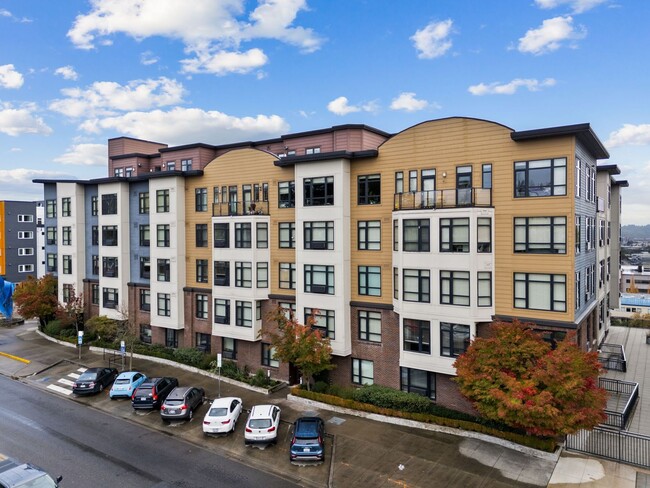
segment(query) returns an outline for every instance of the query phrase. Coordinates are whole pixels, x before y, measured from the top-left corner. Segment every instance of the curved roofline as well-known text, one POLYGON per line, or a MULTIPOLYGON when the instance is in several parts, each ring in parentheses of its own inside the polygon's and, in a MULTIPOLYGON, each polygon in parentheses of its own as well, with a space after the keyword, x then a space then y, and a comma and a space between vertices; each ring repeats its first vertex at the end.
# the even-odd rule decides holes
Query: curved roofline
POLYGON ((274 153, 268 150, 252 146, 245 146, 243 147, 233 147, 228 149, 223 153, 218 155, 207 163, 205 167, 211 164, 218 159, 223 157, 231 152, 236 151, 247 150, 245 149, 257 151, 268 154, 274 158, 275 161, 279 157, 274 153))

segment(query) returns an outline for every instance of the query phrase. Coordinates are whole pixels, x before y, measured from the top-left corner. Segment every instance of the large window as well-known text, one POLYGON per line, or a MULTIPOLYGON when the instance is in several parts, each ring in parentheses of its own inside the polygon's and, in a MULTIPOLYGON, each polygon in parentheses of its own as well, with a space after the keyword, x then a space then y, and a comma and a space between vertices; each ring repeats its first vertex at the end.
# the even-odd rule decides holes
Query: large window
POLYGON ((163 190, 156 190, 156 207, 157 213, 166 213, 170 211, 170 197, 168 188, 163 190))
POLYGON ((492 219, 489 217, 478 217, 477 220, 477 252, 482 253, 489 253, 492 251, 491 246, 491 225, 492 219))
POLYGON ((139 214, 148 214, 149 212, 149 192, 140 192, 139 195, 139 214))
POLYGON ((105 308, 116 309, 118 305, 118 289, 114 288, 103 288, 103 307, 105 308))
POLYGON ((46 217, 49 218, 56 218, 57 214, 56 210, 57 204, 56 206, 57 201, 53 199, 54 200, 47 200, 46 203, 46 217))
POLYGON ((230 265, 229 261, 214 261, 214 284, 217 286, 230 286, 230 265))
POLYGON ((101 196, 102 206, 102 215, 117 215, 117 194, 105 194, 101 196))
POLYGON ((470 306, 470 273, 467 271, 440 271, 440 303, 443 304, 470 306))
POLYGON ((114 224, 110 226, 102 226, 102 246, 117 246, 118 234, 118 228, 114 224))
POLYGON ((228 359, 235 360, 237 357, 237 343, 236 339, 223 337, 222 340, 222 352, 223 358, 228 359))
POLYGON ((334 221, 317 221, 315 222, 304 222, 304 249, 330 250, 334 249, 334 221))
POLYGON ((435 373, 416 369, 402 367, 400 368, 401 378, 401 390, 404 391, 421 395, 434 400, 436 399, 436 378, 435 373))
POLYGON ((566 312, 566 275, 554 274, 514 273, 514 308, 554 311, 561 312, 566 312))
POLYGON ((139 306, 140 310, 145 311, 150 311, 150 307, 151 299, 150 290, 148 289, 142 289, 140 290, 139 299, 140 297, 139 303, 140 301, 139 306))
POLYGON ((408 252, 430 252, 430 223, 429 219, 407 219, 402 221, 403 231, 403 251, 408 252))
POLYGON ((334 179, 332 175, 327 177, 307 178, 304 179, 304 206, 309 206, 334 205, 334 179))
POLYGON ((359 295, 377 296, 381 296, 381 266, 358 266, 358 291, 359 295))
POLYGON ((196 224, 195 229, 195 235, 196 247, 208 247, 208 224, 196 224))
POLYGON ((252 316, 252 306, 251 302, 245 301, 236 301, 236 321, 235 325, 241 327, 252 327, 253 323, 252 316))
POLYGON ((70 217, 71 215, 71 197, 63 197, 61 203, 61 208, 62 206, 61 213, 62 217, 70 217))
POLYGON ((261 364, 264 366, 278 368, 280 365, 280 361, 275 358, 275 348, 270 344, 266 343, 262 343, 262 355, 261 364))
POLYGON ((320 265, 305 265, 304 269, 305 277, 305 292, 309 293, 330 294, 334 294, 334 266, 320 265))
POLYGON ((360 385, 372 385, 374 382, 374 365, 373 361, 354 358, 352 358, 352 383, 360 385))
POLYGON ((48 253, 47 256, 47 264, 46 271, 51 272, 56 272, 57 270, 57 255, 54 253, 48 253))
POLYGON ((91 255, 91 274, 95 275, 99 275, 99 257, 100 256, 92 254, 94 255, 91 255))
POLYGON ((150 257, 146 256, 141 256, 139 261, 140 265, 140 278, 145 279, 150 279, 150 257))
POLYGON ((68 255, 63 255, 62 258, 62 268, 63 266, 62 273, 65 274, 72 274, 72 256, 68 255))
POLYGON ((157 314, 160 316, 171 316, 171 298, 170 294, 164 293, 157 293, 157 300, 158 304, 157 309, 157 314))
POLYGON ((229 223, 215 223, 213 228, 214 232, 214 248, 229 248, 229 223))
POLYGON ((430 270, 412 269, 403 269, 403 300, 405 301, 430 303, 430 270))
POLYGON ((440 252, 469 252, 469 218, 444 218, 440 220, 440 252))
POLYGON ((139 242, 140 246, 145 247, 149 247, 150 245, 150 228, 149 224, 142 224, 144 225, 139 225, 139 242))
POLYGON ((379 173, 374 175, 362 176, 358 176, 358 204, 362 205, 365 204, 379 204, 381 200, 381 181, 379 173))
POLYGON ((477 272, 477 305, 480 307, 487 307, 492 306, 492 272, 477 272))
POLYGON ((295 263, 280 263, 279 268, 279 288, 284 289, 295 289, 296 285, 296 267, 295 263))
POLYGON ((151 344, 152 342, 152 333, 151 326, 148 324, 140 324, 140 341, 147 344, 151 344))
POLYGON ((551 159, 515 162, 514 166, 515 176, 515 197, 536 197, 566 195, 566 158, 551 159))
POLYGON ((466 351, 470 341, 470 327, 467 325, 440 322, 440 332, 441 348, 440 352, 441 356, 453 357, 457 357, 466 351))
POLYGON ((264 249, 268 248, 269 239, 268 224, 265 222, 257 222, 256 225, 256 247, 259 249, 264 249))
POLYGON ((295 222, 279 222, 279 248, 295 248, 295 222))
POLYGON ((102 276, 107 277, 118 277, 118 257, 108 257, 104 256, 102 259, 102 276))
POLYGON ((217 298, 214 302, 214 311, 215 323, 222 324, 230 324, 230 300, 217 298))
POLYGON ((381 342, 381 313, 371 311, 359 310, 359 339, 364 341, 377 342, 381 342))
POLYGON ((251 248, 251 243, 252 237, 251 232, 251 223, 245 223, 239 222, 235 224, 235 248, 251 248))
POLYGON ((208 207, 207 198, 207 188, 195 188, 195 211, 200 212, 206 212, 208 207))
POLYGON ((381 221, 377 220, 378 221, 358 221, 358 250, 381 250, 381 221))
POLYGON ((566 254, 566 217, 516 217, 514 220, 514 227, 515 241, 514 248, 515 252, 528 253, 553 253, 566 254))
POLYGON ((235 287, 250 288, 252 287, 252 266, 251 262, 235 262, 235 287))
POLYGON ((308 308, 304 308, 305 318, 305 325, 311 322, 310 318, 313 317, 313 321, 311 324, 312 329, 319 330, 321 333, 322 337, 327 337, 333 340, 335 339, 335 314, 334 310, 327 310, 308 308))
POLYGON ((56 245, 57 243, 57 228, 55 227, 47 227, 46 230, 46 244, 51 245, 56 245))
POLYGON ((257 262, 257 267, 256 288, 268 288, 269 284, 268 262, 257 262))
POLYGON ((170 247, 170 224, 158 224, 157 227, 157 247, 170 247))
POLYGON ((426 321, 409 319, 404 319, 403 330, 403 351, 426 354, 430 354, 431 350, 431 345, 430 322, 426 321))
POLYGON ((196 259, 196 279, 197 283, 209 283, 208 270, 208 259, 196 259))
POLYGON ((72 231, 70 226, 63 226, 62 229, 62 245, 71 245, 72 237, 72 231))
POLYGON ((295 208, 295 185, 294 181, 288 181, 286 182, 281 182, 278 184, 279 196, 279 208, 295 208))

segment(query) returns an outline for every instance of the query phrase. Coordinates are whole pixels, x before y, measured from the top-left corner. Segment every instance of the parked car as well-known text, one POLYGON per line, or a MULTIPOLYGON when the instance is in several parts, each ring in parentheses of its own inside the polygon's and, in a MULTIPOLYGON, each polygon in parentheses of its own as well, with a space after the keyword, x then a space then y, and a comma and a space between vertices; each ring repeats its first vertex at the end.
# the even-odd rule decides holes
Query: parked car
POLYGON ((163 420, 182 419, 192 419, 194 411, 202 405, 205 401, 205 392, 203 388, 197 387, 187 387, 177 386, 168 395, 161 407, 160 413, 163 420))
POLYGON ((203 432, 206 434, 213 434, 235 432, 236 424, 243 408, 243 404, 241 398, 235 397, 225 397, 223 398, 215 399, 210 406, 204 418, 203 425, 203 432))
POLYGON ((50 488, 57 488, 63 477, 59 475, 55 480, 47 473, 37 466, 26 463, 22 463, 16 460, 0 454, 0 486, 8 488, 27 487, 50 488))
POLYGON ((259 443, 261 444, 276 443, 281 413, 280 408, 274 405, 257 405, 252 408, 246 423, 245 432, 245 445, 259 443))
POLYGON ((178 386, 178 382, 177 378, 171 377, 159 377, 157 378, 151 378, 141 384, 134 392, 131 398, 133 409, 159 409, 171 391, 178 386))
POLYGON ((128 371, 119 374, 119 375, 115 380, 110 390, 109 394, 111 399, 122 397, 131 398, 132 395, 135 389, 148 379, 144 374, 136 371, 128 371))
POLYGON ((89 368, 80 375, 73 385, 73 393, 80 395, 96 393, 103 391, 105 387, 111 385, 118 375, 117 369, 113 368, 89 368))
POLYGON ((302 417, 297 419, 294 425, 294 432, 290 448, 290 461, 324 461, 325 457, 324 444, 324 423, 322 419, 318 417, 302 417))

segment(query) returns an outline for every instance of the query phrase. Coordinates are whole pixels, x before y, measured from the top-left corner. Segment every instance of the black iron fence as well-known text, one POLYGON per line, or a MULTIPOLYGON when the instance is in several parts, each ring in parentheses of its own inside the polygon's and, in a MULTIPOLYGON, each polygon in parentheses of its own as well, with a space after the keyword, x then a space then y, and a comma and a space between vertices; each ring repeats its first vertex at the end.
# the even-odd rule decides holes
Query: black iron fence
POLYGON ((566 436, 565 446, 567 450, 577 451, 645 468, 650 468, 650 436, 602 427, 596 427, 592 430, 582 430, 577 433, 566 436))
POLYGON ((462 189, 420 191, 394 194, 394 210, 434 209, 439 208, 472 207, 489 207, 492 205, 491 198, 491 189, 487 188, 466 188, 462 189))
POLYGON ((222 216, 232 216, 255 215, 269 215, 269 203, 264 201, 258 201, 254 202, 230 202, 216 203, 212 204, 213 217, 222 216))
POLYGON ((605 425, 621 429, 625 428, 634 408, 635 404, 638 399, 638 394, 639 387, 638 383, 624 381, 608 378, 601 377, 599 380, 599 386, 607 391, 611 395, 615 395, 625 402, 622 409, 615 411, 606 408, 607 419, 605 425))
POLYGON ((599 349, 598 358, 601 365, 606 369, 626 372, 626 355, 623 346, 619 344, 602 343, 599 349))

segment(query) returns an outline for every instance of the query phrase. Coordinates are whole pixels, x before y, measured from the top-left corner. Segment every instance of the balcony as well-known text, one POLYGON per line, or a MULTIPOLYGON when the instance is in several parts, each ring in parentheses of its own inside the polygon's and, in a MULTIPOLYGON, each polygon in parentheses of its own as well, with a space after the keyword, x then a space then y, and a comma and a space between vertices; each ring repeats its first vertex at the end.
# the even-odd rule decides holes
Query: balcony
POLYGON ((466 207, 489 207, 492 205, 491 198, 491 189, 487 188, 469 188, 465 189, 436 190, 401 193, 394 195, 394 211, 405 210, 432 209, 466 207))
POLYGON ((256 202, 233 202, 215 203, 212 205, 213 217, 226 216, 264 215, 269 215, 269 202, 258 201, 256 202))

